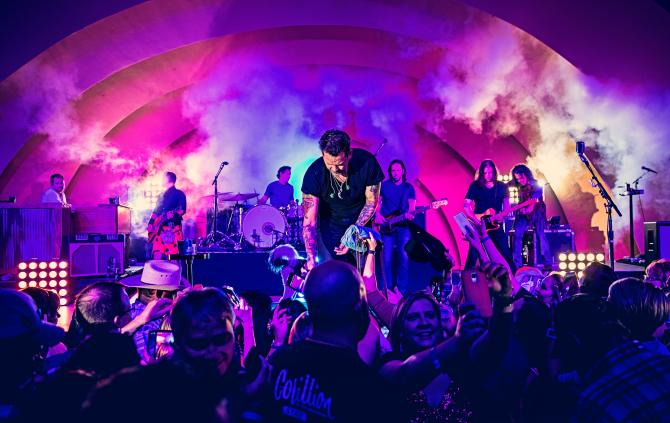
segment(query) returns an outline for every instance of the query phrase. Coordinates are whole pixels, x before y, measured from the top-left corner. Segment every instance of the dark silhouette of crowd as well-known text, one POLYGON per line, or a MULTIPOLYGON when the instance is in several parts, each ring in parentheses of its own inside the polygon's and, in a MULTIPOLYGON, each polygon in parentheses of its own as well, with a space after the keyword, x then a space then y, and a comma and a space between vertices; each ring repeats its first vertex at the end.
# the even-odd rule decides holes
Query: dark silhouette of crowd
POLYGON ((462 271, 463 284, 452 284, 448 267, 438 289, 402 294, 379 291, 373 252, 382 247, 372 238, 367 240, 367 253, 361 253, 361 270, 338 260, 324 262, 306 274, 295 257, 280 257, 274 266, 279 273, 291 262, 290 292, 276 304, 267 296, 254 291, 238 295, 231 287, 187 287, 178 280, 171 284, 99 282, 86 286, 77 296, 67 331, 55 325, 59 318, 58 298, 40 288, 0 289, 0 416, 3 421, 133 422, 166 421, 226 422, 670 422, 670 355, 665 327, 670 314, 668 291, 670 264, 663 259, 648 266, 645 279, 618 279, 613 269, 594 261, 584 270, 583 276, 534 273, 522 268, 514 276, 505 261, 483 234, 468 234, 468 239, 483 259, 476 268, 462 271))

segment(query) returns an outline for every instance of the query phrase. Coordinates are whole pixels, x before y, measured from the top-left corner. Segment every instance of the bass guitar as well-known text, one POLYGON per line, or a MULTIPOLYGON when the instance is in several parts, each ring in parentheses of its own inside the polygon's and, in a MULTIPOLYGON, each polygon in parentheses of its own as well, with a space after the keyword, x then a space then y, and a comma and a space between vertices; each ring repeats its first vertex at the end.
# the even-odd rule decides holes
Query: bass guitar
MULTIPOLYGON (((407 216, 403 213, 397 211, 383 217, 386 219, 385 223, 379 225, 375 225, 378 232, 382 234, 387 234, 392 232, 395 226, 396 226, 407 221, 407 216)), ((411 213, 414 217, 418 214, 424 213, 428 210, 435 209, 448 205, 448 200, 445 198, 440 200, 434 201, 424 206, 419 206, 411 213)))
POLYGON ((516 205, 506 210, 496 213, 492 207, 483 213, 475 214, 477 220, 470 219, 475 225, 484 224, 486 227, 486 232, 499 229, 501 225, 500 225, 499 221, 503 219, 507 215, 514 212, 529 206, 537 204, 540 200, 533 198, 516 205))

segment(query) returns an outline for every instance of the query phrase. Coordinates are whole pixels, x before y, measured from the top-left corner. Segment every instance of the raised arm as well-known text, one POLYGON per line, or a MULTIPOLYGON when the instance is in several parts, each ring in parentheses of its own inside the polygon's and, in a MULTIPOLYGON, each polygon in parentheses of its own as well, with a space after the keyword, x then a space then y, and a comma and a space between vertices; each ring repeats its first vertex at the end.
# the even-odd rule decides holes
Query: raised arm
POLYGON ((313 195, 302 193, 302 204, 304 217, 303 220, 303 240, 304 240, 307 257, 307 270, 311 270, 315 264, 317 253, 317 232, 316 228, 319 199, 313 195))
POLYGON ((356 225, 363 226, 368 223, 375 213, 379 199, 381 182, 378 184, 366 187, 365 193, 366 201, 364 206, 359 214, 356 225))

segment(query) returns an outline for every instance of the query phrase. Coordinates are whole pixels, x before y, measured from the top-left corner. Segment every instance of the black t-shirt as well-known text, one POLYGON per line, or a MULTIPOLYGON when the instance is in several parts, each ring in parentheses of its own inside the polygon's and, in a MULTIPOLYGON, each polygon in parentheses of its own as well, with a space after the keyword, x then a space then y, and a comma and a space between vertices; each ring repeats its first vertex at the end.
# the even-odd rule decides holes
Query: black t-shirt
POLYGON ((473 181, 470 185, 465 197, 466 199, 473 200, 475 204, 474 213, 478 214, 483 213, 490 208, 494 209, 496 213, 501 211, 503 207, 503 200, 509 196, 509 192, 507 186, 502 182, 496 181, 491 189, 481 185, 477 181, 473 181))
MULTIPOLYGON (((154 212, 157 216, 171 211, 181 210, 186 211, 186 197, 183 191, 179 190, 172 186, 161 195, 158 199, 156 209, 154 212)), ((182 217, 176 213, 171 221, 177 224, 181 223, 182 217)), ((167 218, 164 222, 168 222, 167 218)))
POLYGON ((401 421, 397 412, 399 402, 393 400, 399 397, 396 392, 390 391, 388 384, 384 384, 378 375, 360 359, 356 351, 307 340, 289 345, 273 354, 270 359, 273 371, 269 404, 269 422, 367 422, 378 421, 382 422, 401 421))
POLYGON ((318 222, 320 235, 329 252, 339 244, 341 237, 349 226, 355 223, 365 203, 365 187, 379 184, 384 178, 384 174, 374 155, 362 149, 353 149, 348 171, 348 178, 342 193, 342 198, 339 198, 336 185, 322 158, 317 159, 307 170, 303 179, 302 192, 319 198, 318 222))

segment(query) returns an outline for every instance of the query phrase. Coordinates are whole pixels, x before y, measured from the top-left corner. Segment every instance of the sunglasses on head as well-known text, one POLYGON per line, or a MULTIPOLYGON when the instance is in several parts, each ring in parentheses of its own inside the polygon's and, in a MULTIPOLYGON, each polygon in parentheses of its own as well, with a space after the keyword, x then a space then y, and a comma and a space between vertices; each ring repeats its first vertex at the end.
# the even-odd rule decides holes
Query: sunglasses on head
POLYGON ((185 339, 185 345, 190 349, 197 351, 201 351, 207 349, 211 345, 218 346, 222 346, 226 345, 233 340, 233 336, 230 332, 226 332, 219 334, 212 337, 205 338, 185 339))

